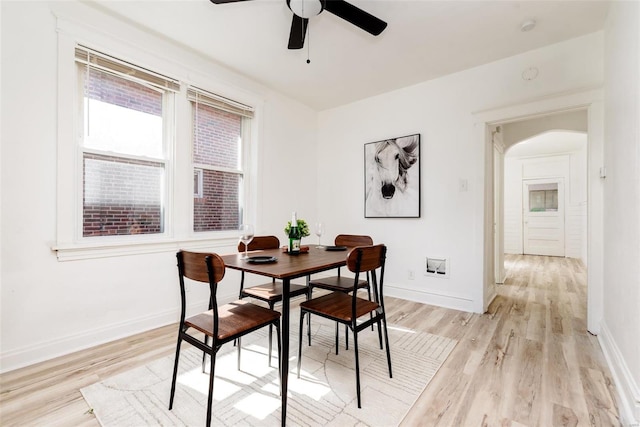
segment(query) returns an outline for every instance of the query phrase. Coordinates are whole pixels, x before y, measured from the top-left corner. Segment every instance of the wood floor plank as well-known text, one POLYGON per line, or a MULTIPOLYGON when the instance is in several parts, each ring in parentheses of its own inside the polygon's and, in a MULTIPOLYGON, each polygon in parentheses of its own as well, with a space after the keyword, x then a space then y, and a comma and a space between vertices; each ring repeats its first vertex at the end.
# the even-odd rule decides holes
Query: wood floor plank
POLYGON ((552 424, 553 426, 572 427, 576 427, 578 424, 578 418, 572 409, 560 405, 554 404, 553 407, 553 415, 552 424))

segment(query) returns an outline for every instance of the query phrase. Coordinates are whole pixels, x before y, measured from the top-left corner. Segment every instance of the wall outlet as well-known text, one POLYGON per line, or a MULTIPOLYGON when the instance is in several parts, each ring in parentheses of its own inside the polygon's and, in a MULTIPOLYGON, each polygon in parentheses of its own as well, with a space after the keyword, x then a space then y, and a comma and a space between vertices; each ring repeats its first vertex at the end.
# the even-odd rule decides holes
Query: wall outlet
POLYGON ((410 280, 414 280, 415 278, 415 274, 413 270, 408 270, 408 279, 410 280))
POLYGON ((425 264, 425 275, 429 276, 440 277, 448 277, 450 271, 448 258, 444 257, 426 257, 425 264))

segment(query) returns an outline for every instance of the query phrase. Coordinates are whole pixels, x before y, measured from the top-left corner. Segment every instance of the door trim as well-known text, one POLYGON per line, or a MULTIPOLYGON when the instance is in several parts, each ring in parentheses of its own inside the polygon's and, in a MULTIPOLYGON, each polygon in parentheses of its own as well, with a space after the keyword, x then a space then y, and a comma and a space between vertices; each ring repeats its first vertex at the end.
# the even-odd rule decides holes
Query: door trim
POLYGON ((476 126, 476 141, 484 147, 485 158, 482 173, 484 183, 483 202, 485 207, 478 216, 475 225, 480 233, 484 236, 483 249, 483 285, 474 294, 474 302, 482 304, 485 312, 495 295, 494 269, 493 196, 493 150, 490 128, 499 124, 574 110, 586 109, 588 114, 588 183, 587 212, 588 217, 587 266, 587 329, 596 336, 600 330, 603 313, 603 282, 604 278, 603 265, 603 184, 600 178, 599 170, 603 165, 604 127, 604 114, 603 91, 599 88, 591 88, 567 93, 552 95, 522 103, 473 112, 473 119, 476 126))

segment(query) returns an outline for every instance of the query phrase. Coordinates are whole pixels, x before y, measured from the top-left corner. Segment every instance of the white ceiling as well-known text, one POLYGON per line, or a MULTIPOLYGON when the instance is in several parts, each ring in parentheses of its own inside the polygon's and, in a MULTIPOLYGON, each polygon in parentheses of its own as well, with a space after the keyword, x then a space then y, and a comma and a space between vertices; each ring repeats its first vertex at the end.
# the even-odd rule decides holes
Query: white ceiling
POLYGON ((191 48, 209 58, 318 110, 330 108, 469 68, 602 29, 608 9, 608 1, 509 1, 353 0, 349 2, 388 22, 388 28, 376 38, 327 11, 310 20, 305 48, 301 50, 287 50, 292 13, 284 0, 257 0, 217 5, 207 0, 93 0, 88 3, 191 48), (528 18, 538 22, 534 30, 522 33, 520 26, 528 18), (308 54, 311 64, 306 63, 308 54))

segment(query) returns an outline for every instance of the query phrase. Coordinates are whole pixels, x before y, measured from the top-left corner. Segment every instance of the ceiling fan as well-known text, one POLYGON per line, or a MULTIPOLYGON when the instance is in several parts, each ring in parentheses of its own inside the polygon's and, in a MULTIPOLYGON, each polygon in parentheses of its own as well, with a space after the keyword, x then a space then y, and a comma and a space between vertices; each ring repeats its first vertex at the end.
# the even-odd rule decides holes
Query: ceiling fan
MULTIPOLYGON (((286 0, 287 5, 293 13, 293 17, 291 27, 288 45, 288 49, 301 49, 304 44, 309 18, 317 15, 326 10, 371 34, 375 36, 379 35, 386 27, 387 23, 359 8, 343 0, 286 0)), ((215 4, 222 4, 248 0, 209 0, 215 4)))

